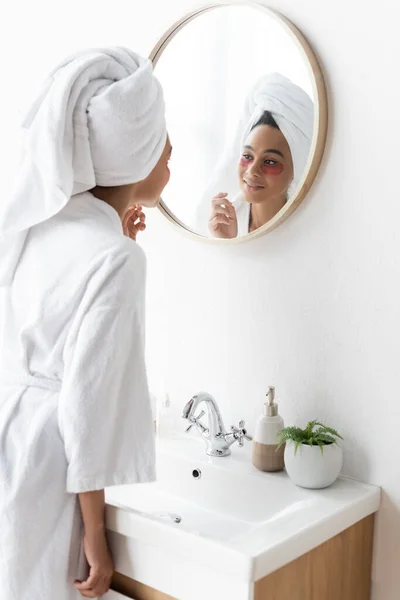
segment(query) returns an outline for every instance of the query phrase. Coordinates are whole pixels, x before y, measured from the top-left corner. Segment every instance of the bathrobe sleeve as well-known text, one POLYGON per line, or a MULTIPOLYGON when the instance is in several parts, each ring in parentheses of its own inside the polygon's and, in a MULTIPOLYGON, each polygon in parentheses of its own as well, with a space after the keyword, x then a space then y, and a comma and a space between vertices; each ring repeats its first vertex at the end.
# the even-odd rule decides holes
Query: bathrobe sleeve
POLYGON ((134 253, 110 254, 95 271, 86 288, 64 350, 64 375, 59 400, 59 419, 60 429, 64 442, 68 466, 66 492, 75 493, 97 490, 110 486, 151 481, 155 478, 154 435, 144 356, 144 299, 145 273, 144 256, 136 250, 134 253))

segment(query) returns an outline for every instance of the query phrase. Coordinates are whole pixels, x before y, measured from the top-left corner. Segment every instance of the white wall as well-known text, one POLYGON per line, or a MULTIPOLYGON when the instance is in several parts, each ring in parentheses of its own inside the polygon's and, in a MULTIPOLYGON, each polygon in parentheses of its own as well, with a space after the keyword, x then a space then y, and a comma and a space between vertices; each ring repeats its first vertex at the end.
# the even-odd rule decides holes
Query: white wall
MULTIPOLYGON (((400 348, 400 204, 398 200, 400 90, 398 60, 400 54, 399 7, 391 0, 361 2, 305 0, 298 4, 287 0, 272 0, 270 5, 284 13, 302 30, 318 53, 326 76, 330 105, 330 132, 322 168, 309 196, 297 212, 276 231, 252 243, 222 249, 193 242, 175 231, 158 212, 149 219, 149 229, 142 239, 149 255, 149 343, 150 373, 154 387, 170 391, 176 408, 202 387, 218 397, 227 423, 245 417, 250 425, 260 411, 267 386, 274 383, 286 422, 303 421, 317 416, 337 426, 346 437, 346 473, 384 487, 384 498, 377 526, 373 600, 398 600, 400 592, 400 465, 398 437, 400 430, 399 366, 400 348)), ((120 0, 101 4, 95 0, 29 3, 18 1, 3 12, 11 40, 3 39, 1 57, 2 91, 7 80, 9 95, 2 94, 2 139, 12 134, 16 108, 22 105, 31 86, 66 52, 85 45, 119 43, 146 54, 171 22, 194 6, 186 0, 147 0, 143 2, 120 0)), ((3 158, 4 174, 10 166, 3 158)))
POLYGON ((329 3, 304 0, 298 8, 286 0, 274 4, 300 27, 316 50, 326 74, 330 106, 330 128, 326 152, 319 177, 304 204, 281 228, 258 241, 224 249, 193 242, 177 234, 158 214, 151 223, 145 245, 150 254, 150 272, 162 262, 163 276, 153 281, 149 327, 152 353, 164 325, 169 341, 160 347, 157 359, 167 364, 165 384, 179 408, 193 393, 204 387, 218 398, 228 425, 244 417, 251 425, 260 411, 267 385, 275 384, 282 414, 288 423, 318 417, 338 426, 346 438, 345 473, 384 487, 383 503, 376 530, 373 593, 373 600, 398 600, 400 596, 400 458, 398 443, 400 424, 399 370, 400 356, 400 206, 398 192, 400 77, 398 62, 400 40, 395 23, 400 16, 400 10, 389 0, 384 0, 377 10, 342 0, 329 3))

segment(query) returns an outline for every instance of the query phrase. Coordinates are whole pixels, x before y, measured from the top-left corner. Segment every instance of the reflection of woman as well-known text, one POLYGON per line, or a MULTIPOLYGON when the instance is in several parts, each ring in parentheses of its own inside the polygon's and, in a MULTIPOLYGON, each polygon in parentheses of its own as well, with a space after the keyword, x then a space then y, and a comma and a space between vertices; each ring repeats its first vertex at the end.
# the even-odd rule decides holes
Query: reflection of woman
POLYGON ((122 48, 84 51, 67 61, 51 75, 25 120, 26 146, 17 190, 13 197, 3 200, 0 209, 0 289, 1 293, 0 386, 0 581, 2 598, 9 600, 75 600, 102 596, 108 589, 114 567, 106 543, 104 516, 104 487, 154 480, 154 436, 144 360, 144 313, 145 257, 132 238, 145 227, 140 206, 155 207, 169 178, 168 161, 171 148, 166 132, 163 95, 150 61, 122 48), (77 568, 81 539, 89 568, 87 574, 77 568))
POLYGON ((231 183, 232 171, 236 170, 240 191, 231 201, 226 193, 221 193, 221 186, 212 201, 212 210, 209 220, 209 230, 214 237, 230 238, 249 233, 264 225, 281 210, 298 184, 305 170, 310 150, 313 128, 313 104, 310 98, 302 89, 280 74, 271 74, 260 79, 249 95, 246 105, 245 115, 240 124, 241 130, 235 138, 235 160, 231 151, 214 176, 213 188, 231 183), (239 144, 241 149, 239 161, 236 154, 239 144))

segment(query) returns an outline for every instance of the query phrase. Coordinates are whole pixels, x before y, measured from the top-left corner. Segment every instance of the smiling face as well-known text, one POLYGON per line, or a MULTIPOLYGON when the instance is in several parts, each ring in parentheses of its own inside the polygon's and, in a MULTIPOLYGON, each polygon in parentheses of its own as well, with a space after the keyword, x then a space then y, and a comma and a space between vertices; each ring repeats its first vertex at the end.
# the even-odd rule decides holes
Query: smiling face
POLYGON ((255 204, 279 200, 286 201, 289 186, 293 179, 293 167, 292 158, 289 146, 281 131, 274 126, 261 124, 255 127, 247 137, 238 165, 238 177, 241 190, 246 201, 251 204, 255 204))

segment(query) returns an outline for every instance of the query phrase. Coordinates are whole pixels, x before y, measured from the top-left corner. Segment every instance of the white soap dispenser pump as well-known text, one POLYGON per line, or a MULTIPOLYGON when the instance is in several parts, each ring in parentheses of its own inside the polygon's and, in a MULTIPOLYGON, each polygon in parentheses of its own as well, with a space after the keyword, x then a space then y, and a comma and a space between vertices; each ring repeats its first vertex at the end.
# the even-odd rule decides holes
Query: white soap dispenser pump
POLYGON ((267 395, 267 401, 264 405, 264 413, 258 420, 256 426, 255 434, 253 438, 253 452, 252 461, 255 467, 260 470, 270 472, 283 470, 284 466, 284 445, 278 451, 278 433, 284 428, 284 422, 282 418, 278 413, 278 405, 275 401, 275 388, 270 386, 267 395))

